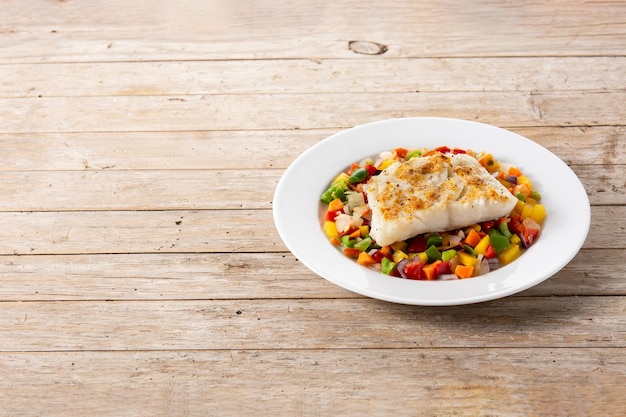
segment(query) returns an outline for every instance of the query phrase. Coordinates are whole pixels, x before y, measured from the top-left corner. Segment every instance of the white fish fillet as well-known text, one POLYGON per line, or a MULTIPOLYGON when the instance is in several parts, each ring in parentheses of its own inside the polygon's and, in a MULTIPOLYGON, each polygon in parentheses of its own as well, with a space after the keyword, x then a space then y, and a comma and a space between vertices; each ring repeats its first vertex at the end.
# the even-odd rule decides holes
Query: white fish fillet
POLYGON ((438 153, 423 157, 416 157, 404 162, 396 162, 376 176, 372 177, 364 187, 372 213, 370 234, 380 246, 384 246, 428 232, 440 232, 463 227, 508 215, 515 206, 518 200, 473 157, 465 154, 447 154, 438 153))

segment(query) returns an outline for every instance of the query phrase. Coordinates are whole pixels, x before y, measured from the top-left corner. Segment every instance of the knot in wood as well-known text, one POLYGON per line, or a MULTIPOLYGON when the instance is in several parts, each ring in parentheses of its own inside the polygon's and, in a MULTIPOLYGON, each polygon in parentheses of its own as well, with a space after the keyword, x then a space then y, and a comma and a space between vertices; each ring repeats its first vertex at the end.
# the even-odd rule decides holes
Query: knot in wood
POLYGON ((379 43, 368 41, 363 41, 353 40, 348 42, 348 46, 351 51, 355 53, 369 55, 379 55, 384 54, 388 50, 387 46, 379 43))

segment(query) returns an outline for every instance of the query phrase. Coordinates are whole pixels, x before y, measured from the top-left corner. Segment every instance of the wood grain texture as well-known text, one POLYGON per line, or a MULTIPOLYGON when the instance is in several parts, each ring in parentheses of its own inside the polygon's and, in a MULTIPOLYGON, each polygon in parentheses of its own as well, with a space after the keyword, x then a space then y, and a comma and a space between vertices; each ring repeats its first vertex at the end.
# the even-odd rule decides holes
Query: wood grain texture
POLYGON ((0 370, 6 376, 0 380, 0 390, 13 392, 12 400, 5 405, 4 411, 13 416, 47 415, 60 417, 72 412, 97 416, 122 415, 146 416, 164 415, 210 416, 256 414, 353 416, 357 415, 386 416, 391 415, 464 416, 468 417, 502 415, 517 417, 538 416, 617 416, 626 411, 626 402, 622 396, 626 367, 624 356, 615 355, 615 349, 545 348, 530 349, 478 348, 423 349, 255 350, 105 352, 3 353, 0 370))
MULTIPOLYGON (((0 133, 0 147, 5 158, 0 166, 0 171, 106 170, 138 171, 143 170, 208 169, 262 169, 285 168, 299 155, 313 145, 342 129, 313 129, 309 130, 229 131, 125 132, 39 133, 0 133)), ((544 146, 570 165, 626 165, 626 142, 622 140, 626 132, 626 126, 577 126, 573 127, 510 127, 509 129, 544 146)))
POLYGON ((474 92, 501 91, 598 91, 623 89, 623 74, 626 70, 626 57, 516 57, 484 58, 346 59, 249 60, 236 63, 237 71, 233 71, 233 61, 184 61, 76 63, 60 64, 12 64, 0 66, 0 97, 22 97, 141 96, 218 94, 307 93, 392 93, 470 91, 474 92), (15 79, 21 79, 19 84, 10 81, 15 79), (117 75, 121 73, 125 74, 121 80, 117 75))
POLYGON ((462 118, 504 127, 515 126, 569 126, 622 125, 626 119, 626 111, 621 105, 626 99, 626 92, 622 91, 579 92, 498 92, 390 93, 277 94, 165 96, 152 97, 141 96, 9 98, 0 102, 0 109, 7 119, 0 132, 10 133, 157 131, 196 130, 241 130, 343 128, 382 119, 418 116, 432 116, 462 118), (286 112, 285 109, 298 109, 298 112, 286 112))
MULTIPOLYGON (((222 299, 227 300, 254 298, 260 299, 341 298, 363 298, 328 282, 306 268, 292 254, 284 252, 260 253, 187 253, 71 255, 0 256, 0 273, 3 285, 0 289, 0 301, 63 301, 68 300, 85 301, 222 299)), ((621 258, 621 249, 583 249, 565 268, 543 283, 518 294, 518 296, 626 296, 626 282, 623 278, 626 268, 621 258)))
POLYGON ((626 332, 621 326, 626 305, 624 297, 588 297, 515 297, 467 306, 436 308, 401 305, 368 299, 202 300, 175 301, 55 302, 0 303, 0 350, 5 352, 30 351, 203 349, 381 349, 385 348, 482 347, 606 347, 623 348, 626 342, 626 332))
POLYGON ((34 0, 24 2, 13 0, 4 5, 6 12, 0 22, 3 47, 0 60, 11 63, 132 61, 227 59, 359 58, 382 51, 376 44, 385 46, 383 57, 512 56, 624 56, 623 40, 626 36, 626 24, 621 18, 626 12, 623 2, 596 2, 591 6, 582 1, 555 4, 551 2, 513 5, 501 2, 481 2, 470 7, 459 1, 432 1, 425 4, 408 1, 390 3, 381 0, 360 4, 349 1, 314 3, 302 1, 246 1, 225 5, 218 1, 203 2, 187 0, 174 5, 164 0, 153 1, 149 7, 142 7, 140 2, 113 1, 103 8, 98 2, 50 2, 42 4, 34 0), (24 9, 31 9, 38 17, 21 16, 24 9), (364 42, 366 46, 350 48, 350 41, 364 42))

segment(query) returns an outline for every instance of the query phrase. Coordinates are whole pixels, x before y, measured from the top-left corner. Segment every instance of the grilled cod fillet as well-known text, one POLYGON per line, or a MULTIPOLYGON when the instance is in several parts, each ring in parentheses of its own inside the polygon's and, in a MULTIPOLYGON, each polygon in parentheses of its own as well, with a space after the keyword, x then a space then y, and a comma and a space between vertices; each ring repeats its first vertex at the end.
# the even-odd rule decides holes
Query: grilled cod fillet
POLYGON ((384 246, 428 232, 441 232, 458 228, 508 215, 514 207, 518 200, 474 158, 465 154, 436 153, 425 157, 416 157, 404 162, 396 162, 376 176, 372 177, 364 187, 372 214, 370 234, 380 246, 384 246))

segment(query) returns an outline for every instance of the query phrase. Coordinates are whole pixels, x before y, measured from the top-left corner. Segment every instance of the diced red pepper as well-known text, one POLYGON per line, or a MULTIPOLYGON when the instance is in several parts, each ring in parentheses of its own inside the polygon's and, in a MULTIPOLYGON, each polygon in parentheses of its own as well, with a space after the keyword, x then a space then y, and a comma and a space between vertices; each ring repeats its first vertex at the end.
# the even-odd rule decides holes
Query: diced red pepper
POLYGON ((377 172, 377 168, 373 165, 368 164, 368 165, 365 166, 365 168, 368 172, 370 176, 375 174, 377 172))
POLYGON ((447 274, 451 274, 452 272, 449 261, 445 261, 447 262, 442 262, 438 264, 436 268, 437 274, 438 275, 447 274))
POLYGON ((404 268, 404 272, 409 279, 420 280, 425 279, 423 272, 423 268, 421 263, 419 260, 415 260, 406 264, 404 268))
POLYGON ((435 148, 435 152, 436 151, 443 153, 449 153, 451 151, 449 147, 447 146, 440 146, 442 147, 435 148))
POLYGON ((481 229, 481 230, 485 232, 489 232, 494 225, 495 225, 495 221, 491 220, 492 221, 487 221, 480 223, 481 229))
POLYGON ((524 247, 528 248, 532 245, 539 234, 539 230, 535 229, 524 228, 522 232, 519 236, 521 240, 524 247))
POLYGON ((417 253, 426 251, 427 247, 427 238, 421 235, 416 237, 412 238, 408 241, 407 250, 410 253, 417 253))
POLYGON ((453 154, 465 154, 467 153, 466 150, 457 148, 454 148, 452 151, 453 154))
POLYGON ((343 212, 341 211, 327 211, 325 218, 325 220, 334 221, 337 216, 343 212))
POLYGON ((495 250, 491 244, 488 244, 487 248, 485 250, 484 257, 488 259, 491 259, 497 257, 497 254, 495 250))

